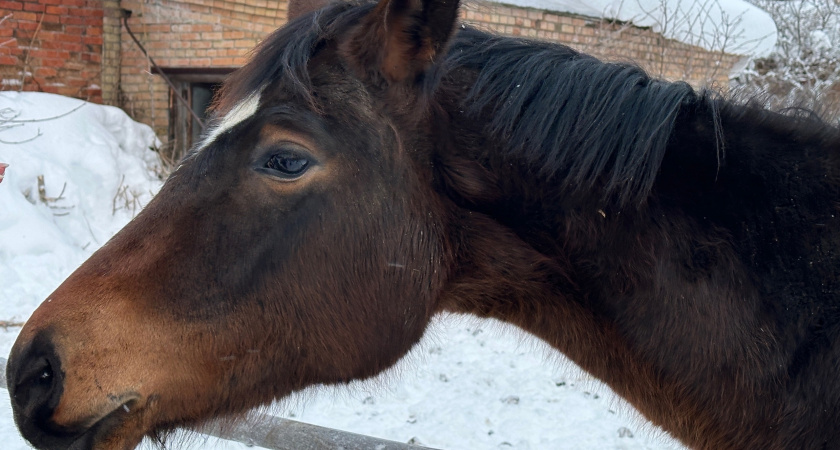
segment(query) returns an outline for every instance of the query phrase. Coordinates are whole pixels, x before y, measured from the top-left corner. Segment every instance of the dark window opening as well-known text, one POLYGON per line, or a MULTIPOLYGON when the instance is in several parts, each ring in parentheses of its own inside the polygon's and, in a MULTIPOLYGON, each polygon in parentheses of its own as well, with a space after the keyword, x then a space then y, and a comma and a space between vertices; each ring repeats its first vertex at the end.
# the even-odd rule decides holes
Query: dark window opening
POLYGON ((216 91, 220 88, 220 84, 202 83, 190 83, 189 87, 190 91, 192 109, 197 115, 201 122, 200 123, 192 116, 189 118, 191 131, 191 144, 197 143, 204 130, 203 124, 207 125, 208 111, 216 91))
POLYGON ((236 68, 162 68, 163 75, 167 76, 189 106, 180 100, 171 88, 169 94, 169 123, 168 142, 160 152, 166 162, 173 165, 177 164, 194 145, 199 142, 204 130, 202 123, 206 126, 210 117, 209 110, 214 96, 220 87, 225 77, 236 68), (201 122, 196 119, 196 115, 201 122))
POLYGON ((184 103, 179 100, 174 93, 170 92, 169 105, 170 109, 169 122, 169 144, 174 163, 179 160, 198 142, 204 130, 202 123, 206 125, 209 114, 209 109, 213 96, 222 83, 195 82, 173 79, 172 81, 181 95, 191 106, 194 116, 184 103), (196 120, 196 115, 201 121, 196 120))

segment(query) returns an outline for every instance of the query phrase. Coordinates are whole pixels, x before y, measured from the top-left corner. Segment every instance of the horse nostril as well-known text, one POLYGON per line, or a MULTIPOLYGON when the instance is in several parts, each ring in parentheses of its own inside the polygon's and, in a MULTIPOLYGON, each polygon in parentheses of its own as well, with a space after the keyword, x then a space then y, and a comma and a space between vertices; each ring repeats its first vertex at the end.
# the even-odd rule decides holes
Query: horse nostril
POLYGON ((15 384, 15 391, 13 397, 22 410, 31 412, 32 406, 43 402, 39 400, 48 398, 53 386, 54 377, 53 370, 49 362, 46 358, 41 357, 34 360, 32 364, 21 372, 21 377, 15 384))
POLYGON ((30 421, 43 423, 49 419, 57 406, 63 390, 59 363, 52 345, 45 339, 36 338, 27 352, 17 358, 12 358, 9 363, 8 382, 13 404, 16 414, 30 421))

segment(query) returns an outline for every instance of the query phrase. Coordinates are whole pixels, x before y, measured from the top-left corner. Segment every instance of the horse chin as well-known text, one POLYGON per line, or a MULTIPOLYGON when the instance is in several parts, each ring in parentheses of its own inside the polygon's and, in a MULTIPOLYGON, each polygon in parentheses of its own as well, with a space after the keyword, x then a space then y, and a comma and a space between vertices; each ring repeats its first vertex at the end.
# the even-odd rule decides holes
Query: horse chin
POLYGON ((147 433, 143 431, 140 419, 143 415, 141 410, 135 410, 137 400, 131 400, 122 404, 113 410, 101 416, 98 420, 94 420, 92 424, 74 438, 66 448, 70 450, 128 450, 136 448, 147 433))
POLYGON ((128 450, 133 449, 138 446, 146 434, 142 427, 138 427, 136 422, 125 410, 126 404, 106 416, 95 424, 85 433, 86 437, 79 442, 79 447, 71 446, 70 448, 74 450, 128 450))

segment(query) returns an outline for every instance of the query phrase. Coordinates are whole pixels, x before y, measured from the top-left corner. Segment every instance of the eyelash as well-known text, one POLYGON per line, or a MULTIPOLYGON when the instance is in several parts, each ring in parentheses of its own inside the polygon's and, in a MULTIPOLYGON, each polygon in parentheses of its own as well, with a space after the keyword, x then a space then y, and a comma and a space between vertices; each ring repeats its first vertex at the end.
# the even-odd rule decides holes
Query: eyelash
POLYGON ((268 169, 282 174, 287 177, 297 177, 304 174, 311 164, 311 161, 307 158, 294 153, 279 153, 271 156, 265 163, 264 167, 268 169))
POLYGON ((288 142, 282 142, 265 149, 262 159, 255 166, 255 170, 285 181, 293 181, 301 177, 311 168, 318 163, 310 154, 306 148, 294 143, 288 142))

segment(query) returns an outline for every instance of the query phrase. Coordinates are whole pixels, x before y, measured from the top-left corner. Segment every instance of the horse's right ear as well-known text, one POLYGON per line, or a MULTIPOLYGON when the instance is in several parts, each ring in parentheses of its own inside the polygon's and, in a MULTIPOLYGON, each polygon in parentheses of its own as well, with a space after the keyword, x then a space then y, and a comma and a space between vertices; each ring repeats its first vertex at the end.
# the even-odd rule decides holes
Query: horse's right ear
POLYGON ((444 52, 456 25, 458 14, 458 0, 381 0, 375 9, 366 16, 345 42, 343 51, 350 62, 363 74, 382 78, 391 83, 414 80, 433 64, 444 52))
POLYGON ((288 9, 287 20, 291 21, 299 17, 308 13, 322 8, 329 4, 329 0, 290 0, 288 4, 288 9))

